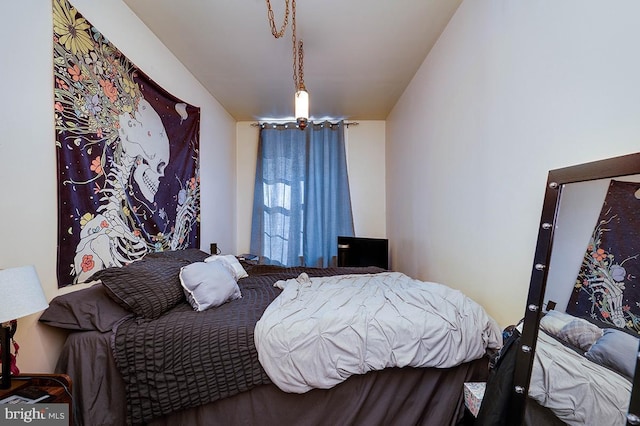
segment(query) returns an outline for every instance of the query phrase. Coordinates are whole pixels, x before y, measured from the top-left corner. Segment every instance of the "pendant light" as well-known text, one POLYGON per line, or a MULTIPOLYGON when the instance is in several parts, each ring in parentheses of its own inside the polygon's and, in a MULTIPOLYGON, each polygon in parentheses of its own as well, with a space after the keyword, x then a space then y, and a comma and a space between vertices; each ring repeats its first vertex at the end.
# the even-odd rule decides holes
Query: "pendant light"
POLYGON ((309 95, 304 84, 303 63, 303 42, 301 39, 298 46, 298 67, 297 90, 295 94, 295 115, 299 128, 303 130, 307 126, 309 115, 309 95))
MULTIPOLYGON (((296 5, 295 0, 291 0, 292 32, 293 77, 295 90, 294 101, 294 110, 295 116, 298 126, 301 130, 305 129, 309 120, 309 96, 304 81, 303 61, 304 59, 303 40, 297 42, 296 35, 296 5)), ((289 0, 285 0, 285 15, 283 23, 279 30, 276 29, 273 11, 271 5, 270 0, 266 0, 267 5, 268 17, 272 33, 275 38, 281 38, 285 33, 290 11, 289 6, 289 0)))

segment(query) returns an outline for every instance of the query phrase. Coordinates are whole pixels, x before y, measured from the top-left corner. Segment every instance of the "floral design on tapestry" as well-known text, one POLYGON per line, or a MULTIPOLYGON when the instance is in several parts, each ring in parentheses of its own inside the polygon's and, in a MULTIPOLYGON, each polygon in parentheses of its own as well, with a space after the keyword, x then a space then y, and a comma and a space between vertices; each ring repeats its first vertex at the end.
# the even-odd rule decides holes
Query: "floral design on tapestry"
POLYGON ((640 333, 640 288, 637 287, 640 270, 640 184, 632 182, 624 182, 612 180, 609 187, 598 221, 595 227, 588 246, 566 312, 577 316, 588 317, 619 328, 624 328, 640 333))
POLYGON ((199 132, 200 110, 170 95, 138 69, 72 6, 65 0, 53 0, 53 34, 54 106, 58 176, 58 282, 60 287, 85 281, 101 268, 121 266, 140 258, 150 251, 172 250, 199 246, 199 132))

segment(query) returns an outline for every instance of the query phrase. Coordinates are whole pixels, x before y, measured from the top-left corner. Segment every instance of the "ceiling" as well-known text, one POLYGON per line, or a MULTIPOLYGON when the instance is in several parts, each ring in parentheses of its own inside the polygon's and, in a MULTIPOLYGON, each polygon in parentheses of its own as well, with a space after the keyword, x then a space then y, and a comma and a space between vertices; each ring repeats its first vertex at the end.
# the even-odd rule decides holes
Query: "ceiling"
MULTIPOLYGON (((304 40, 304 81, 310 96, 310 114, 312 119, 382 120, 386 118, 456 10, 462 0, 301 0, 296 3, 297 38, 304 40)), ((289 119, 293 116, 293 102, 294 92, 291 23, 282 39, 275 39, 271 33, 265 0, 122 0, 133 11, 237 121, 289 119)), ((283 23, 285 0, 271 0, 277 28, 283 23)))

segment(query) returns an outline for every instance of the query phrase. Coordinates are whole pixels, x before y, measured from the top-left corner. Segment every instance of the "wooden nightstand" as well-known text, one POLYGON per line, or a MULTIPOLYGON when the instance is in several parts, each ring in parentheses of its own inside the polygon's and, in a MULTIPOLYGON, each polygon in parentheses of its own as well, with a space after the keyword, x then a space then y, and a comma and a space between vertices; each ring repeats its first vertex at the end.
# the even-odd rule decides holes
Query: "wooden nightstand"
POLYGON ((73 421, 72 417, 73 411, 71 382, 71 378, 67 375, 63 374, 22 374, 12 377, 10 389, 0 389, 0 400, 10 396, 14 395, 22 389, 29 387, 35 387, 48 393, 52 396, 41 402, 45 404, 58 404, 63 403, 69 405, 69 424, 72 425, 73 421))

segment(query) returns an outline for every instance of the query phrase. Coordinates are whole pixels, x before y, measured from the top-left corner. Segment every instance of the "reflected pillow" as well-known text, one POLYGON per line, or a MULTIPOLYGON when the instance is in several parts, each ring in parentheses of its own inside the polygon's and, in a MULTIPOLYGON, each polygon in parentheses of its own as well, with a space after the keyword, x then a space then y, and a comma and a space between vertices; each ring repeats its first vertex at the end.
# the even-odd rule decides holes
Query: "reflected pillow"
POLYGON ((88 288, 57 296, 49 302, 49 306, 40 316, 39 321, 55 327, 77 331, 91 331, 96 330, 102 332, 110 331, 115 324, 123 318, 132 314, 128 310, 116 303, 107 293, 103 285, 99 283, 88 288))
POLYGON ((540 328, 550 334, 556 336, 565 325, 577 318, 573 316, 564 312, 560 312, 555 310, 550 310, 541 318, 540 323, 540 328))
POLYGON ((234 272, 234 276, 236 281, 242 278, 248 277, 247 273, 238 260, 235 256, 231 255, 213 255, 206 258, 204 262, 222 261, 226 263, 234 272))
POLYGON ((180 280, 187 300, 195 311, 203 311, 210 308, 219 306, 230 300, 235 300, 241 298, 241 293, 232 271, 222 262, 216 261, 211 262, 201 262, 193 263, 182 268, 180 274, 180 280))
POLYGON ((604 330, 602 337, 597 340, 585 354, 586 357, 592 361, 610 368, 618 372, 632 381, 635 372, 636 358, 639 346, 639 339, 627 333, 620 330, 608 328, 604 330))
POLYGON ((575 347, 579 348, 583 351, 588 351, 591 347, 603 334, 603 330, 591 323, 583 319, 576 318, 567 324, 558 332, 557 337, 575 347))

